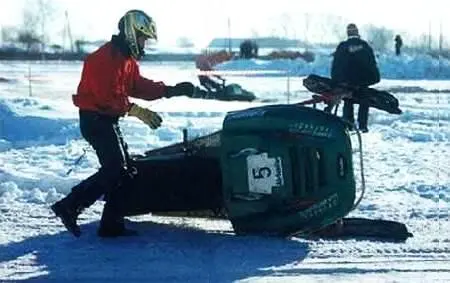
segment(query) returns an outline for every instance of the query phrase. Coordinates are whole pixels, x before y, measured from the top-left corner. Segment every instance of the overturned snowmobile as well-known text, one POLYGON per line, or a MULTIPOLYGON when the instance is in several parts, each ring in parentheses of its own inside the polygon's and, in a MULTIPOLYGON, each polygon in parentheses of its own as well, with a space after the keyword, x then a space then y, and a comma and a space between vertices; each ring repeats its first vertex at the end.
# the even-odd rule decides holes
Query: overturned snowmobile
POLYGON ((254 93, 244 89, 240 85, 232 83, 234 84, 229 84, 225 86, 221 89, 217 91, 211 90, 205 90, 199 87, 196 87, 193 96, 194 98, 213 99, 225 101, 246 101, 250 102, 256 99, 254 93))
POLYGON ((149 151, 143 156, 133 157, 134 164, 139 173, 133 180, 133 195, 126 208, 126 215, 134 215, 150 213, 162 213, 166 215, 201 216, 225 218, 230 220, 236 234, 257 234, 282 236, 297 235, 336 238, 364 236, 403 241, 411 235, 403 224, 395 222, 344 217, 358 204, 352 157, 352 147, 347 123, 334 115, 312 108, 295 105, 272 105, 231 112, 225 117, 222 130, 211 134, 155 150, 149 151))

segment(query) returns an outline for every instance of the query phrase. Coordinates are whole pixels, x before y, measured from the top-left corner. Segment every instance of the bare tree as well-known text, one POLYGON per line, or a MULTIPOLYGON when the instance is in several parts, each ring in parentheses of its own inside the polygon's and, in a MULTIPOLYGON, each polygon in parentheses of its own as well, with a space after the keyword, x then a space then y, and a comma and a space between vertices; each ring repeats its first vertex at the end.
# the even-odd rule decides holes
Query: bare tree
POLYGON ((418 38, 417 42, 417 46, 418 46, 420 50, 424 52, 425 51, 429 48, 429 34, 427 33, 422 33, 418 38))
POLYGON ((326 21, 326 26, 327 28, 328 26, 331 37, 332 38, 339 42, 345 39, 346 37, 345 27, 347 23, 343 17, 334 15, 327 15, 326 21))
POLYGON ((374 49, 381 50, 385 50, 388 46, 388 45, 392 43, 394 36, 394 32, 391 30, 384 27, 378 27, 373 25, 369 25, 364 28, 366 32, 366 37, 367 41, 371 43, 374 48, 374 49))
POLYGON ((304 14, 305 22, 304 37, 303 41, 304 40, 306 48, 306 51, 308 51, 309 45, 310 44, 308 34, 309 36, 309 31, 311 19, 310 15, 307 13, 304 14))
POLYGON ((38 14, 35 12, 36 11, 28 6, 23 10, 23 23, 20 29, 23 33, 24 32, 32 33, 37 35, 38 33, 38 27, 39 21, 38 14))
POLYGON ((285 38, 289 38, 289 32, 292 27, 292 22, 291 18, 288 13, 284 13, 280 16, 280 20, 282 31, 283 31, 283 35, 285 38))
POLYGON ((18 32, 16 28, 14 27, 7 26, 3 26, 1 30, 1 37, 3 42, 13 42, 17 39, 18 35, 18 32))
POLYGON ((43 51, 46 43, 48 42, 48 24, 51 20, 55 10, 52 0, 39 0, 35 1, 29 0, 26 3, 23 13, 23 25, 21 29, 21 34, 27 34, 34 38, 39 38, 41 43, 41 51, 43 51))
POLYGON ((34 34, 30 32, 26 31, 20 31, 18 35, 17 41, 21 43, 26 47, 28 53, 31 49, 34 44, 36 44, 41 43, 40 39, 34 34))
POLYGON ((17 42, 22 43, 28 52, 30 51, 33 44, 40 42, 39 40, 40 36, 38 32, 38 25, 39 21, 38 16, 33 9, 30 9, 28 5, 23 12, 23 25, 19 29, 17 37, 17 42))

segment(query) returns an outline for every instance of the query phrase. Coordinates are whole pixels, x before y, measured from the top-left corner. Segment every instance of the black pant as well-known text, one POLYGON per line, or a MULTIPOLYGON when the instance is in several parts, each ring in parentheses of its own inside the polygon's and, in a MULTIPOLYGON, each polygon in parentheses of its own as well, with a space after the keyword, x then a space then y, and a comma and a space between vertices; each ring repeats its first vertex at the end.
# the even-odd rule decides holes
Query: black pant
POLYGON ((123 139, 118 122, 118 117, 113 117, 89 111, 80 111, 80 128, 82 136, 88 141, 95 151, 101 166, 97 172, 71 189, 73 190, 67 197, 80 208, 86 208, 90 206, 103 195, 106 201, 103 212, 101 223, 102 226, 116 227, 123 224, 123 214, 121 211, 121 205, 126 195, 126 186, 123 185, 129 179, 128 170, 129 156, 127 152, 127 147, 123 139))
MULTIPOLYGON (((358 120, 359 129, 367 129, 368 123, 369 108, 368 104, 367 104, 363 102, 359 102, 358 116, 357 120, 358 120)), ((354 103, 352 100, 348 99, 344 99, 343 114, 343 118, 354 124, 355 120, 354 119, 354 103)))

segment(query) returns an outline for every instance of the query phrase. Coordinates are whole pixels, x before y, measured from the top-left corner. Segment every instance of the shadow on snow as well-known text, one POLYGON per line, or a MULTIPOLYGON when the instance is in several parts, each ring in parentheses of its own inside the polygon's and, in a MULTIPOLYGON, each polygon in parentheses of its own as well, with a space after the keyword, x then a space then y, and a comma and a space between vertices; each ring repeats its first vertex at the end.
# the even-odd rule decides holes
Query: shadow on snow
POLYGON ((82 225, 83 235, 77 239, 66 232, 50 235, 42 235, 0 247, 1 251, 0 260, 7 269, 18 269, 8 273, 7 280, 24 280, 36 282, 202 282, 229 282, 254 277, 274 275, 273 268, 303 261, 308 253, 308 245, 302 242, 276 238, 268 238, 253 236, 238 236, 196 229, 191 227, 182 227, 169 224, 162 224, 151 222, 131 222, 129 226, 139 231, 139 236, 113 239, 101 239, 96 236, 97 223, 82 225), (28 267, 22 263, 23 257, 30 256, 35 257, 28 267))

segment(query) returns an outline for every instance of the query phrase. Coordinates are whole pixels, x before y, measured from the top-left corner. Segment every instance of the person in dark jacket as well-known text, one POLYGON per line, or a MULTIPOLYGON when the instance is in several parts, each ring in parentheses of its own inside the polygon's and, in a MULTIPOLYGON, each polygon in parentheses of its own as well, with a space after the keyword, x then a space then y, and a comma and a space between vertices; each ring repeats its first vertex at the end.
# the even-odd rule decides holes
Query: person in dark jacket
MULTIPOLYGON (((356 25, 352 23, 347 26, 347 31, 348 39, 339 44, 334 54, 331 71, 331 77, 334 82, 347 84, 361 90, 380 81, 380 76, 373 50, 366 41, 361 39, 356 25)), ((369 105, 362 100, 359 104, 358 117, 359 128, 363 133, 368 131, 367 123, 368 124, 369 105)), ((344 99, 343 118, 354 124, 354 112, 352 99, 344 99)), ((361 91, 356 90, 352 95, 355 97, 361 96, 361 91)))
POLYGON ((113 35, 111 40, 87 57, 84 62, 81 78, 77 91, 73 98, 73 102, 79 109, 79 123, 81 134, 95 151, 101 166, 97 172, 85 180, 76 185, 66 197, 52 205, 51 209, 62 221, 65 227, 77 238, 82 234, 76 219, 82 210, 90 206, 103 195, 106 201, 103 210, 98 233, 99 237, 113 237, 135 235, 135 231, 125 228, 121 204, 126 201, 127 189, 125 185, 136 173, 129 163, 129 156, 127 152, 127 146, 123 139, 118 122, 121 117, 127 115, 136 117, 153 129, 159 128, 163 120, 157 113, 129 101, 129 97, 133 97, 148 100, 181 95, 192 96, 194 86, 187 81, 173 86, 168 86, 161 82, 152 81, 141 76, 137 62, 144 54, 143 50, 147 39, 157 40, 156 26, 153 19, 141 10, 130 10, 119 21, 119 35, 113 35))
POLYGON ((247 59, 257 58, 258 56, 258 44, 255 42, 257 41, 247 39, 240 43, 240 58, 247 59))
POLYGON ((395 52, 398 57, 401 53, 401 49, 403 45, 403 43, 402 39, 400 35, 396 35, 394 39, 395 43, 395 52))

